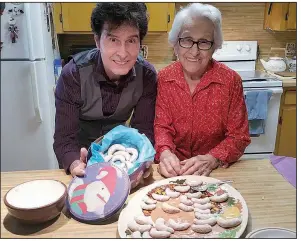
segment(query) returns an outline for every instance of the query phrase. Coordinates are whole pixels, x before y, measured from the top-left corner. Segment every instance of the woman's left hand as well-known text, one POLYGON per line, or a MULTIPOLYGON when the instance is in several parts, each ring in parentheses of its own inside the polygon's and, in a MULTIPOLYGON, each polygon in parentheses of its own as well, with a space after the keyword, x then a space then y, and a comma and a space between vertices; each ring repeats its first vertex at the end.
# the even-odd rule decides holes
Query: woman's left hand
POLYGON ((207 155, 200 155, 181 161, 181 175, 202 175, 207 176, 210 174, 212 170, 216 169, 219 165, 219 161, 211 155, 209 154, 205 154, 207 155))

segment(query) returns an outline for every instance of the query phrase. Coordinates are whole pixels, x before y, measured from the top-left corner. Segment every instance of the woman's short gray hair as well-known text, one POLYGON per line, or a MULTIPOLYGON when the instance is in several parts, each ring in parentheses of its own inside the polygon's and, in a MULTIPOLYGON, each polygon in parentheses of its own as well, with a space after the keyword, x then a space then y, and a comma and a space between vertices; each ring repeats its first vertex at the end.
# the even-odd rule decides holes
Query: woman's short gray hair
POLYGON ((218 49, 221 48, 223 42, 223 38, 221 24, 221 12, 215 7, 211 5, 198 3, 193 3, 183 8, 176 14, 168 39, 169 43, 174 47, 178 40, 179 35, 183 27, 183 26, 191 24, 197 19, 200 19, 201 17, 205 17, 212 21, 214 25, 214 49, 218 49))

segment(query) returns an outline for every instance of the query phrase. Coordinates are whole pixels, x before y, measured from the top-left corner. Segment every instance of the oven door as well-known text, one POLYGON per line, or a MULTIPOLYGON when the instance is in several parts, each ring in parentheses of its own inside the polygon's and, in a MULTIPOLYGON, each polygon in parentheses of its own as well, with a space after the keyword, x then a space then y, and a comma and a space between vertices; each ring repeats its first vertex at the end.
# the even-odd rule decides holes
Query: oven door
MULTIPOLYGON (((271 88, 256 88, 256 90, 271 90, 273 92, 268 105, 268 113, 267 118, 265 122, 265 133, 258 136, 251 136, 251 142, 249 146, 245 149, 245 154, 255 154, 264 156, 268 154, 272 154, 274 151, 276 139, 278 122, 280 105, 281 96, 283 92, 282 87, 275 87, 271 88)), ((244 88, 244 92, 249 91, 255 90, 255 88, 244 88)))

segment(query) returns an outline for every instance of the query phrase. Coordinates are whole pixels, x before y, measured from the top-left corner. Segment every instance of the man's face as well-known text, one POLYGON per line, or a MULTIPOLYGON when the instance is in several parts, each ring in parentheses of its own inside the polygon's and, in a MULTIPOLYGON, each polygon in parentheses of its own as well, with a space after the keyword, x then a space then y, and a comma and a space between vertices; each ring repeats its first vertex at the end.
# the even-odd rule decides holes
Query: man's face
POLYGON ((104 24, 104 26, 100 38, 97 36, 95 36, 95 41, 98 48, 100 50, 103 63, 106 73, 110 79, 119 79, 120 76, 125 75, 131 70, 135 63, 139 53, 140 48, 140 44, 139 31, 136 27, 131 26, 127 24, 124 24, 115 29, 109 30, 108 24, 104 24))

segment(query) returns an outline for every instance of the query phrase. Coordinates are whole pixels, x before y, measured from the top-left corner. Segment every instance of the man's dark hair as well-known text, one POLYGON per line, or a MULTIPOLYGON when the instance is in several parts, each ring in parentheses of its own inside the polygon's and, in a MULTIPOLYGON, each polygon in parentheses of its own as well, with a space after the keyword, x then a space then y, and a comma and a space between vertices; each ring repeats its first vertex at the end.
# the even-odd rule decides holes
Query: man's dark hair
POLYGON ((107 23, 110 29, 118 28, 121 25, 125 23, 138 28, 140 40, 144 38, 147 32, 148 28, 148 21, 147 8, 145 3, 128 2, 121 3, 111 2, 102 2, 98 3, 92 12, 91 19, 91 26, 92 30, 96 35, 100 36, 102 32, 104 23, 107 23))

